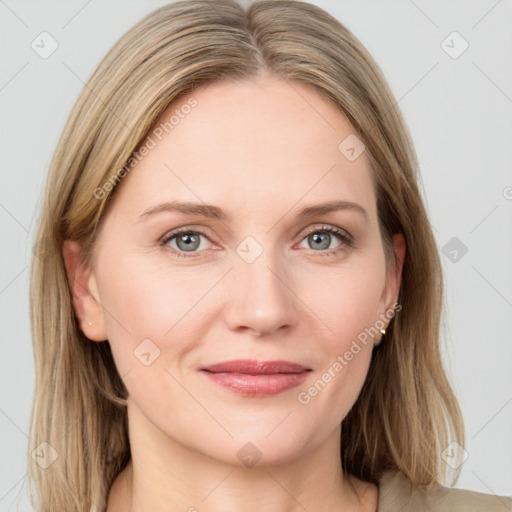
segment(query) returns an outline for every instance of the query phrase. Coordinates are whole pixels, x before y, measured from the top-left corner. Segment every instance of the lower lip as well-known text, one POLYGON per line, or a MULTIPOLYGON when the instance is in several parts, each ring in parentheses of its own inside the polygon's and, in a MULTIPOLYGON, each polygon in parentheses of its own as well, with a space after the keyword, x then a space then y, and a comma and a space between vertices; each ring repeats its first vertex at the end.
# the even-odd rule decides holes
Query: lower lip
POLYGON ((252 375, 248 374, 216 372, 203 371, 208 377, 216 383, 234 392, 247 396, 259 397, 275 395, 302 384, 308 375, 309 371, 297 373, 267 374, 252 375))

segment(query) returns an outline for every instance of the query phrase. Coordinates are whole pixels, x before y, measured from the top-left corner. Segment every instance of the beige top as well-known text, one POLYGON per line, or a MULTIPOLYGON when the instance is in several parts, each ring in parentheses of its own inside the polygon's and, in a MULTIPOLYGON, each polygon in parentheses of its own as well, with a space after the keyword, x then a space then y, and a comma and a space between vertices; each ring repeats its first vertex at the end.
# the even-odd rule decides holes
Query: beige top
POLYGON ((386 471, 379 481, 379 495, 377 512, 512 512, 512 498, 502 496, 446 487, 435 483, 426 494, 421 486, 413 490, 410 482, 403 473, 396 471, 386 471))

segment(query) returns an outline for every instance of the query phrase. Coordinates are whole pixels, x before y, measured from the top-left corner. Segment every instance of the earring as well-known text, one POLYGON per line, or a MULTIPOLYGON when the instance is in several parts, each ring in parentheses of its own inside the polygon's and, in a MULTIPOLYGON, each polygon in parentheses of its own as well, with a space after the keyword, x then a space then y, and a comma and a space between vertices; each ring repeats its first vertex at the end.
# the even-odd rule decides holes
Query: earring
POLYGON ((380 345, 382 342, 384 334, 385 336, 386 330, 383 328, 381 328, 380 331, 382 335, 379 341, 373 345, 376 347, 380 345))

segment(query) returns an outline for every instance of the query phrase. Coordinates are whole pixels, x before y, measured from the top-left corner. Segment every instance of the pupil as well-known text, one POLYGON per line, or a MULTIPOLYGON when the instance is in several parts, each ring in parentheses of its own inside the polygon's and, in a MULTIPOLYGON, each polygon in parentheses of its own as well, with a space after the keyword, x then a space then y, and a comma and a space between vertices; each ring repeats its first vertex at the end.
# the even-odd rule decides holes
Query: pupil
POLYGON ((180 248, 185 250, 192 249, 196 249, 198 245, 198 237, 194 235, 186 234, 182 234, 184 235, 180 235, 177 239, 177 244, 180 248))
POLYGON ((321 248, 327 248, 329 244, 327 237, 331 236, 326 233, 314 233, 313 236, 314 241, 317 242, 317 246, 321 248), (323 240, 322 237, 326 237, 323 240), (327 240, 327 244, 326 246, 326 242, 327 240))

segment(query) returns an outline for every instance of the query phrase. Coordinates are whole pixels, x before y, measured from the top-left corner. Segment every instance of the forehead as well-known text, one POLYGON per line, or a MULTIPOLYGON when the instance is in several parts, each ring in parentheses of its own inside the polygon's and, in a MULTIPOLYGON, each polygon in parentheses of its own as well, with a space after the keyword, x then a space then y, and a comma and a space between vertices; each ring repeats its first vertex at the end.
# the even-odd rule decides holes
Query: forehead
POLYGON ((354 135, 354 129, 337 107, 311 87, 295 81, 286 81, 266 75, 257 79, 240 82, 215 82, 175 101, 161 114, 149 136, 152 148, 122 183, 119 200, 128 199, 125 206, 143 211, 150 203, 170 200, 201 201, 241 212, 245 209, 252 214, 274 208, 288 208, 304 199, 306 203, 342 199, 360 202, 371 214, 374 201, 371 173, 365 152, 352 161, 340 149, 340 143, 354 135))

